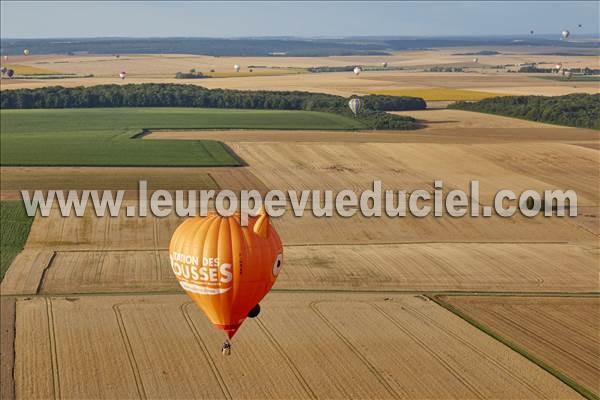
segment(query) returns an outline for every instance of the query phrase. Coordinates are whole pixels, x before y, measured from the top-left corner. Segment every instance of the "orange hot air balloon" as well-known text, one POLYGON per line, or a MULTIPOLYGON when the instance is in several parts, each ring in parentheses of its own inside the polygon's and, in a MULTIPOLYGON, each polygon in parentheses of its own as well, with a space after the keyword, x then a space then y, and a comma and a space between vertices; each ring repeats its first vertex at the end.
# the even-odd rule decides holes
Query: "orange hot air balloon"
POLYGON ((263 211, 258 217, 249 217, 247 226, 241 226, 239 212, 226 218, 213 212, 205 217, 196 217, 185 220, 175 231, 171 239, 169 251, 172 269, 181 286, 197 305, 217 328, 224 330, 230 340, 247 317, 255 317, 260 310, 259 303, 272 287, 282 267, 282 243, 276 231, 270 223, 268 215, 263 211))

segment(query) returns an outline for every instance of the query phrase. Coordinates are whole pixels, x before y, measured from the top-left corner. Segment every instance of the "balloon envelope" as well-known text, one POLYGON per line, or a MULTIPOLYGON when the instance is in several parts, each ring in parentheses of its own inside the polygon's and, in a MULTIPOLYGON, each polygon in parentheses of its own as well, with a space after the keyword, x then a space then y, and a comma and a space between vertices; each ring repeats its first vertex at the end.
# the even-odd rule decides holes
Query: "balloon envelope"
POLYGON ((357 66, 357 67, 354 68, 353 71, 355 75, 359 75, 362 70, 361 68, 357 66))
POLYGON ((563 39, 567 39, 570 35, 570 32, 567 30, 563 30, 561 33, 561 35, 563 39))
POLYGON ((283 249, 281 241, 275 229, 270 224, 269 217, 264 213, 257 217, 249 217, 248 226, 242 226, 239 213, 226 217, 221 216, 213 212, 204 217, 196 217, 185 220, 175 231, 171 239, 169 250, 172 269, 182 288, 217 328, 223 330, 229 338, 233 337, 250 312, 255 308, 272 287, 281 269, 283 261, 283 249))
POLYGON ((29 48, 28 50, 27 48, 23 50, 24 55, 29 55, 30 53, 29 48))
POLYGON ((387 62, 382 62, 382 66, 383 68, 387 68, 388 64, 387 62))
POLYGON ((9 78, 13 78, 12 77, 14 74, 14 70, 10 69, 9 68, 6 72, 6 74, 9 78))
POLYGON ((119 73, 119 77, 122 79, 124 79, 126 76, 126 72, 123 71, 119 73))
POLYGON ((235 64, 234 66, 234 70, 237 72, 239 72, 241 67, 240 66, 239 64, 235 64))
POLYGON ((349 107, 354 114, 356 115, 361 112, 362 106, 362 100, 359 98, 353 98, 348 102, 349 107))
POLYGON ((474 63, 478 63, 478 58, 474 58, 473 61, 474 63))

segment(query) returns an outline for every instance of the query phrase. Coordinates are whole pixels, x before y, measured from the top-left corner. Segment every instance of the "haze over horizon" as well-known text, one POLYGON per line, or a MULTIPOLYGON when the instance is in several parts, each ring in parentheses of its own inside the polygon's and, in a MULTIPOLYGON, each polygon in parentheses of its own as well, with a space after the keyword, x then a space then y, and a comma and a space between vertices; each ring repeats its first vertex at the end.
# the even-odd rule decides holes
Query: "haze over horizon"
POLYGON ((133 38, 156 37, 218 37, 225 38, 248 37, 314 37, 385 36, 522 36, 533 30, 539 35, 558 35, 562 29, 570 29, 574 34, 599 36, 600 4, 594 1, 558 2, 468 2, 277 2, 139 2, 1 1, 1 38, 17 39, 126 37, 133 38))

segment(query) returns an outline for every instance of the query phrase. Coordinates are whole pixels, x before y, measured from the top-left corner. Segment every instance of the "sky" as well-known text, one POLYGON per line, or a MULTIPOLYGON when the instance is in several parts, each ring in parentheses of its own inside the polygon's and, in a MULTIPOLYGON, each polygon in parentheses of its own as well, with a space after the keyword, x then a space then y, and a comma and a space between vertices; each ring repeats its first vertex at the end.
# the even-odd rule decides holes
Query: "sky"
POLYGON ((1 38, 65 38, 88 37, 210 37, 283 36, 318 37, 363 36, 453 36, 521 35, 533 30, 539 34, 555 34, 565 28, 583 34, 599 35, 600 14, 598 1, 456 1, 374 2, 370 1, 292 2, 242 2, 142 1, 120 2, 72 1, 21 1, 1 0, 1 38))

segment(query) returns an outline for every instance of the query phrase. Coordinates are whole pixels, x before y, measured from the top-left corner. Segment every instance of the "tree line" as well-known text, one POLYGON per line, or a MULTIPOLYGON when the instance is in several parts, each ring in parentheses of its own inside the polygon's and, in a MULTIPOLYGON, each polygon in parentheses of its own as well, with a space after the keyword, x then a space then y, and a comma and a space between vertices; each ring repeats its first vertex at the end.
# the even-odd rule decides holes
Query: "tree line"
POLYGON ((476 102, 458 102, 448 107, 451 108, 495 114, 554 124, 593 129, 600 129, 600 94, 575 93, 570 95, 548 97, 544 96, 509 96, 489 98, 476 102))
MULTIPOLYGON (((184 107, 295 110, 320 111, 352 115, 348 107, 348 99, 340 96, 318 93, 295 91, 247 91, 224 89, 209 89, 196 85, 148 83, 144 84, 106 85, 67 88, 59 86, 33 89, 2 90, 0 106, 4 109, 68 108, 121 107, 184 107)), ((363 111, 356 117, 370 129, 413 129, 417 127, 415 120, 409 117, 388 114, 384 111, 400 111, 426 109, 426 103, 422 98, 375 95, 362 96, 363 111)))

